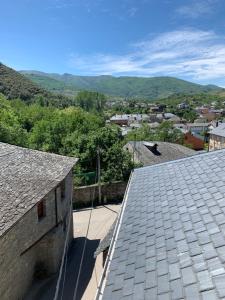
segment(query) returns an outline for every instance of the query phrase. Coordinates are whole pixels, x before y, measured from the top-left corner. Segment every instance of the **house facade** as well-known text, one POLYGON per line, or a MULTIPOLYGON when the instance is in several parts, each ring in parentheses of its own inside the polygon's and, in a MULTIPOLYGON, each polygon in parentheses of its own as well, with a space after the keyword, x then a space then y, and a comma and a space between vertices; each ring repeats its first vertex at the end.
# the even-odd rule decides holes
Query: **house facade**
POLYGON ((225 123, 218 124, 218 123, 216 124, 219 125, 210 131, 209 147, 209 151, 211 151, 225 148, 225 123))
POLYGON ((0 143, 0 206, 1 204, 0 220, 0 300, 18 300, 23 299, 26 292, 34 279, 49 275, 57 272, 59 268, 66 238, 70 242, 73 238, 72 205, 73 178, 72 171, 72 167, 76 163, 76 159, 61 156, 22 148, 0 143))
POLYGON ((187 123, 185 127, 185 130, 189 131, 193 133, 196 133, 201 134, 199 133, 207 132, 208 130, 208 128, 210 124, 208 123, 187 123))

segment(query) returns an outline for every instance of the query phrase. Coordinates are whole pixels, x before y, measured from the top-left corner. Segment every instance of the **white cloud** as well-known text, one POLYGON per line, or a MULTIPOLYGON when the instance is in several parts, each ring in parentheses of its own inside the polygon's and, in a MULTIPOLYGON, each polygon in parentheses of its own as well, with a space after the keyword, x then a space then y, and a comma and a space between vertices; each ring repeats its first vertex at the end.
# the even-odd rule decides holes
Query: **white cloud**
POLYGON ((201 1, 202 0, 198 1, 192 2, 188 5, 184 5, 179 7, 176 11, 179 14, 184 17, 193 18, 193 19, 197 18, 201 16, 209 15, 210 14, 214 11, 214 7, 217 1, 218 0, 207 0, 201 1))
POLYGON ((134 17, 136 14, 138 10, 137 7, 131 7, 130 10, 129 8, 127 12, 129 17, 134 17))
POLYGON ((80 73, 94 75, 101 74, 124 75, 149 76, 159 76, 163 75, 176 76, 184 78, 190 78, 202 82, 210 80, 225 78, 225 37, 216 35, 213 31, 205 31, 190 29, 185 30, 180 30, 164 33, 157 36, 132 45, 132 51, 124 55, 102 54, 96 54, 84 56, 72 54, 70 58, 70 65, 80 73))

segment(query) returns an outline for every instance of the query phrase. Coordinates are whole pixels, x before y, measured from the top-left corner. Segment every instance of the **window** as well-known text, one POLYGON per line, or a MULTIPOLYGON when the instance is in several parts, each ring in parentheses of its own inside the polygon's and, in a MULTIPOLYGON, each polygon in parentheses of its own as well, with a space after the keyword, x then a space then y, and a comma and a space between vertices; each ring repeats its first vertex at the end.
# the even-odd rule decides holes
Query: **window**
POLYGON ((38 220, 39 222, 44 216, 45 218, 46 212, 45 202, 46 201, 42 200, 37 204, 37 208, 38 220))
POLYGON ((65 180, 63 180, 60 186, 61 190, 61 200, 64 200, 65 196, 65 180))

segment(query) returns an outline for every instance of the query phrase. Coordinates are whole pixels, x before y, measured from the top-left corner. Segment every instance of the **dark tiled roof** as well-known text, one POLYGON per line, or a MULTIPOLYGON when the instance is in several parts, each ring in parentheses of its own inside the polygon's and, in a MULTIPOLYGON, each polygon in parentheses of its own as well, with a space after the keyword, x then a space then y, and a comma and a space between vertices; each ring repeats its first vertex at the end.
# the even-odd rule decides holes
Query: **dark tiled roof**
MULTIPOLYGON (((157 149, 157 153, 148 149, 144 144, 146 142, 142 141, 136 142, 130 141, 127 145, 131 145, 134 150, 135 148, 135 153, 139 161, 145 166, 147 166, 172 160, 178 159, 197 154, 197 152, 191 149, 178 144, 165 142, 150 142, 158 145, 157 149)), ((124 146, 126 149, 126 145, 124 146)))
POLYGON ((220 150, 175 161, 137 169, 133 173, 120 217, 115 240, 112 249, 112 255, 106 273, 106 280, 102 285, 106 284, 103 294, 103 300, 124 299, 188 299, 192 300, 219 299, 225 299, 225 150, 220 150))
POLYGON ((27 149, 3 143, 0 143, 0 236, 2 235, 30 209, 49 192, 62 181, 72 168, 78 159, 27 149))

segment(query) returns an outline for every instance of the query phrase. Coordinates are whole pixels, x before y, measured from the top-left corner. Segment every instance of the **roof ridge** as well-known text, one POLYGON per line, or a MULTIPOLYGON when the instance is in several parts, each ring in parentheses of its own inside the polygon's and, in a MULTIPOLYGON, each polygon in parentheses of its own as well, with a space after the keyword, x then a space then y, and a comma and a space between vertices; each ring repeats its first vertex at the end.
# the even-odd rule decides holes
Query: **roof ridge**
POLYGON ((186 157, 178 159, 168 161, 161 163, 157 163, 153 165, 140 167, 139 168, 135 168, 134 171, 145 168, 149 168, 156 167, 167 164, 170 164, 185 160, 196 158, 200 156, 206 156, 211 155, 216 153, 214 152, 225 152, 225 148, 223 149, 217 149, 213 151, 209 151, 205 153, 202 153, 190 155, 186 157))

